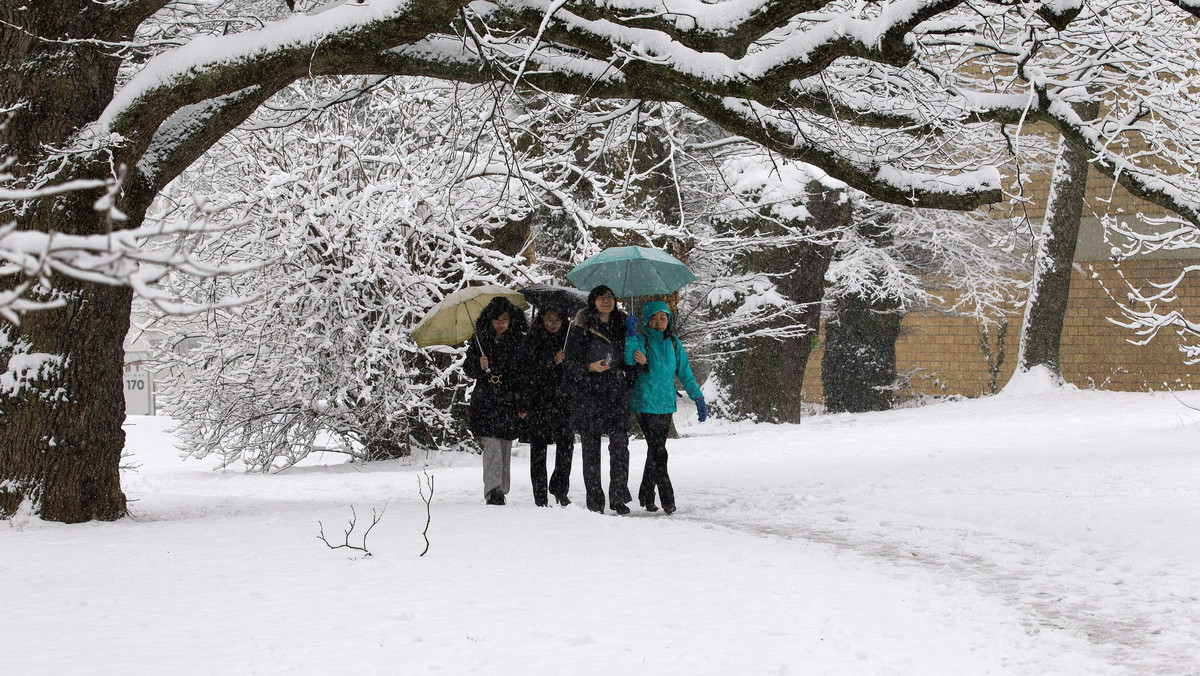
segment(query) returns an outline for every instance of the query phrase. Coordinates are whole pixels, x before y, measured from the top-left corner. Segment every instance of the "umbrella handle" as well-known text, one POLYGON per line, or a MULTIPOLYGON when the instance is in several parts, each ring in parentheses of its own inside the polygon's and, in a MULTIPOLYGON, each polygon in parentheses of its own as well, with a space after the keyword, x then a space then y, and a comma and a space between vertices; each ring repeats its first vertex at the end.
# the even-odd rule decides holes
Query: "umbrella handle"
MULTIPOLYGON (((486 358, 487 356, 483 349, 481 344, 478 340, 477 334, 473 334, 472 337, 475 341, 478 348, 482 356, 486 358)), ((488 368, 484 369, 484 371, 490 373, 490 363, 488 368)))
POLYGON ((569 339, 569 335, 571 327, 571 323, 568 323, 568 329, 566 333, 565 334, 563 348, 565 350, 567 343, 569 339))

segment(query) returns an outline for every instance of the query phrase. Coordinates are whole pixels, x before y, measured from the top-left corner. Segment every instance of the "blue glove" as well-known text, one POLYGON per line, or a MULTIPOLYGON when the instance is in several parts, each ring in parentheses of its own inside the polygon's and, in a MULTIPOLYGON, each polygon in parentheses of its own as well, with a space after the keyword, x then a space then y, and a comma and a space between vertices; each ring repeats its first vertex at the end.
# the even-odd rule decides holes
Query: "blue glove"
POLYGON ((625 334, 627 338, 636 335, 639 322, 639 320, 636 316, 630 315, 625 322, 625 334))
POLYGON ((694 399, 697 408, 698 422, 704 422, 708 416, 708 409, 704 397, 701 396, 694 399))

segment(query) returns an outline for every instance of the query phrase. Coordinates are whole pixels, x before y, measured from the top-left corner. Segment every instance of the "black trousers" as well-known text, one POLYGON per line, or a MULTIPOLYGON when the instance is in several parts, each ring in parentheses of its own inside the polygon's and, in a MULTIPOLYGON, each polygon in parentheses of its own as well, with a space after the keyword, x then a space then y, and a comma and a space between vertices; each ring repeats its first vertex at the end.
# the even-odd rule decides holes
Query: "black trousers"
POLYGON ((539 505, 548 504, 548 493, 555 496, 568 494, 572 467, 574 446, 574 434, 565 433, 553 440, 556 448, 554 469, 547 487, 547 450, 551 439, 534 437, 530 442, 530 472, 535 503, 539 505))
POLYGON ((664 509, 673 512, 675 505, 675 498, 667 467, 668 455, 665 444, 669 432, 672 415, 666 414, 638 413, 638 420, 647 442, 648 451, 639 491, 639 503, 644 506, 654 503, 656 487, 664 509))
MULTIPOLYGON (((630 502, 632 498, 628 486, 629 466, 628 431, 621 431, 609 435, 609 464, 610 472, 609 495, 609 506, 613 507, 630 502)), ((601 470, 601 435, 581 434, 583 472, 588 510, 603 511, 605 499, 602 483, 601 470)))

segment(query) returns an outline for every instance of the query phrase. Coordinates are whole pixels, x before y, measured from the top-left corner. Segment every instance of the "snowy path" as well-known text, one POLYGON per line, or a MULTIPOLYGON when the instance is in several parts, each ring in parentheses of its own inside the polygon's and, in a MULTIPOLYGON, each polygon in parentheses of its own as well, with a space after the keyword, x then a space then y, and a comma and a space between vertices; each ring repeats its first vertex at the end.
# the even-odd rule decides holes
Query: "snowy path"
MULTIPOLYGON (((0 529, 0 594, 15 611, 0 614, 0 672, 29 674, 538 673, 604 674, 1087 675, 1200 675, 1200 416, 1168 395, 1045 392, 866 415, 816 417, 796 427, 679 422, 686 437, 669 443, 680 512, 599 517, 584 510, 577 456, 570 509, 538 509, 531 505, 524 451, 514 461, 514 489, 506 508, 482 505, 477 457, 448 455, 429 469, 436 478, 430 553, 422 558, 425 505, 416 492, 419 463, 309 466, 271 477, 212 472, 201 462, 178 463, 160 419, 131 419, 130 445, 141 468, 124 479, 136 519, 71 527, 17 519, 0 529), (386 503, 388 512, 370 537, 371 559, 329 550, 316 539, 318 519, 338 537, 353 504, 361 520, 386 503)), ((633 481, 639 480, 644 442, 634 440, 633 481)))
MULTIPOLYGON (((783 454, 809 453, 856 436, 857 452, 832 459, 823 453, 801 472, 807 480, 793 484, 779 479, 785 471, 754 474, 771 480, 756 486, 700 489, 702 508, 680 515, 688 520, 772 538, 823 544, 904 576, 931 579, 951 595, 962 583, 1016 611, 1029 635, 1051 630, 1087 640, 1079 645, 1105 663, 1125 668, 1127 673, 1195 675, 1200 672, 1200 561, 1194 555, 1200 521, 1194 508, 1200 503, 1196 416, 1162 397, 1157 416, 1141 414, 1142 426, 1131 429, 1125 416, 1072 416, 1076 396, 1055 395, 1043 409, 1003 398, 955 405, 985 408, 990 416, 942 422, 921 420, 926 435, 895 435, 905 419, 922 418, 926 411, 898 411, 867 418, 829 416, 802 430, 796 439, 739 444, 742 448, 778 448, 783 454), (1174 463, 1183 473, 1163 472, 1159 463, 1174 463), (1143 533, 1135 517, 1145 518, 1143 533)), ((1117 394, 1100 408, 1121 414, 1117 394)))
POLYGON ((953 595, 965 583, 980 594, 1014 609, 1024 630, 1032 636, 1044 630, 1061 630, 1072 636, 1087 638, 1089 651, 1104 662, 1129 668, 1128 673, 1195 675, 1200 669, 1197 650, 1200 645, 1200 601, 1196 594, 1197 572, 1166 564, 1146 566, 1133 558, 1108 552, 1064 551, 1053 542, 1028 540, 988 532, 980 528, 928 527, 881 520, 874 529, 842 521, 837 527, 824 528, 804 523, 813 519, 813 514, 798 508, 772 515, 775 520, 793 522, 787 526, 762 524, 743 515, 737 498, 714 494, 715 501, 727 503, 712 516, 685 517, 691 521, 718 526, 743 533, 823 544, 873 563, 899 577, 932 579, 941 589, 940 594, 953 595))

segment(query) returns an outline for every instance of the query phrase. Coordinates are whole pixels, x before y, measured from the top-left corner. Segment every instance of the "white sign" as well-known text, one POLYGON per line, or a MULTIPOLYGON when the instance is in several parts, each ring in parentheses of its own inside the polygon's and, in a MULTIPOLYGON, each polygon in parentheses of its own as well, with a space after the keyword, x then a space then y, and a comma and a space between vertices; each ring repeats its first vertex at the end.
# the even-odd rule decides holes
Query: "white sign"
POLYGON ((150 372, 128 367, 124 374, 124 391, 127 415, 153 415, 153 380, 150 372))

